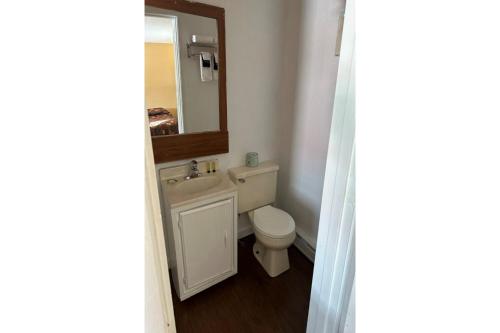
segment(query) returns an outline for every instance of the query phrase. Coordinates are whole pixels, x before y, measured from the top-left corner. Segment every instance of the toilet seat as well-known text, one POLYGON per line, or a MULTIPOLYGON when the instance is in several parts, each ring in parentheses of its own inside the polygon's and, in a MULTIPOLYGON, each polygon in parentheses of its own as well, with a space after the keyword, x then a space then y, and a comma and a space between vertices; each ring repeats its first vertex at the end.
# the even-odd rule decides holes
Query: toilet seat
POLYGON ((271 206, 265 206, 254 211, 252 220, 254 228, 266 236, 272 238, 284 238, 288 236, 295 231, 295 224, 293 218, 289 214, 282 210, 271 206))

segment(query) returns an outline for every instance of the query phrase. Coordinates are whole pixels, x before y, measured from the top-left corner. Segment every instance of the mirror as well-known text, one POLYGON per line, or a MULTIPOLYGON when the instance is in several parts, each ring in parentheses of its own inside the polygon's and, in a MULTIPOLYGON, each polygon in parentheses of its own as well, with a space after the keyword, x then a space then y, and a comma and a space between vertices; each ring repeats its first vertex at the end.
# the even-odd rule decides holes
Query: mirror
POLYGON ((224 9, 209 5, 181 0, 145 0, 145 32, 144 36, 145 104, 148 115, 156 163, 223 153, 228 153, 228 142, 226 100, 225 42, 224 9))
POLYGON ((219 130, 218 62, 217 23, 215 19, 173 11, 167 11, 149 10, 145 17, 145 102, 150 121, 151 136, 171 135, 219 130))

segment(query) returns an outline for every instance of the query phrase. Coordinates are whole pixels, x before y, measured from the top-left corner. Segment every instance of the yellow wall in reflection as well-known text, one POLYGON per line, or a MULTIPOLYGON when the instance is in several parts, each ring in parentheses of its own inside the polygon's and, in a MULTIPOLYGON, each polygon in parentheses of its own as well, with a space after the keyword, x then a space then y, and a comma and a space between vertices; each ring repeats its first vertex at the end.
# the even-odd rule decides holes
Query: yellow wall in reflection
POLYGON ((176 83, 175 74, 174 51, 174 45, 166 43, 145 43, 145 98, 146 108, 162 107, 167 109, 175 116, 177 103, 176 96, 176 83))

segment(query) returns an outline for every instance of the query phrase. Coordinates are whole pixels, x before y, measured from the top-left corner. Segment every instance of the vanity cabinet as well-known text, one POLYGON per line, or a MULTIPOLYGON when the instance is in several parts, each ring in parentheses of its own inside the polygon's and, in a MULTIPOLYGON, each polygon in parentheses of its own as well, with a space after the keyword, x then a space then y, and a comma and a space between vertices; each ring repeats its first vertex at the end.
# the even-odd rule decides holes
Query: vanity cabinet
POLYGON ((167 230, 167 234, 169 258, 173 258, 172 277, 177 294, 181 301, 237 273, 237 192, 231 192, 193 203, 170 209, 167 230))

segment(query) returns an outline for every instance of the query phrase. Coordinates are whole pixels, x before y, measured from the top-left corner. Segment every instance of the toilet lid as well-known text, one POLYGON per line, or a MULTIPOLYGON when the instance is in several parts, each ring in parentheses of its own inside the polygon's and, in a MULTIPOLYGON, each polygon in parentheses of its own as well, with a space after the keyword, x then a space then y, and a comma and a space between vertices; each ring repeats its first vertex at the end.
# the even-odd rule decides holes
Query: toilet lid
POLYGON ((295 224, 293 218, 289 214, 282 210, 275 208, 271 206, 265 206, 254 211, 253 218, 253 223, 255 228, 259 229, 259 231, 270 237, 277 238, 284 237, 295 231, 295 224))

